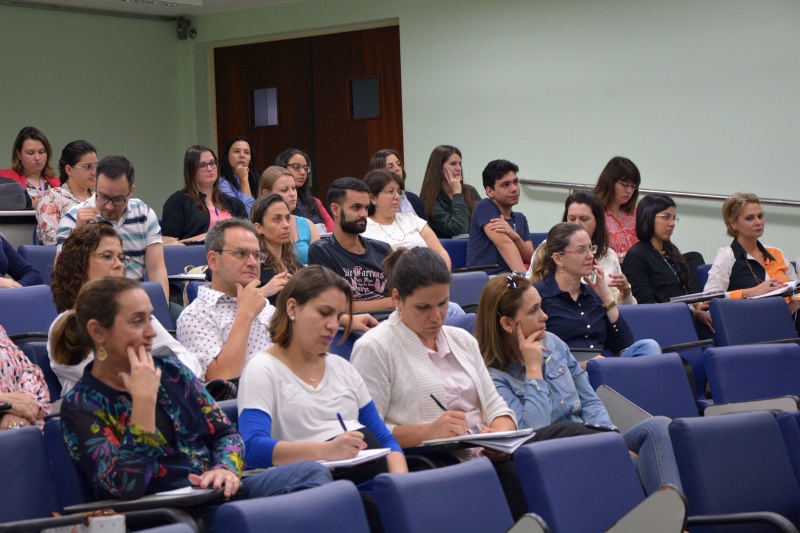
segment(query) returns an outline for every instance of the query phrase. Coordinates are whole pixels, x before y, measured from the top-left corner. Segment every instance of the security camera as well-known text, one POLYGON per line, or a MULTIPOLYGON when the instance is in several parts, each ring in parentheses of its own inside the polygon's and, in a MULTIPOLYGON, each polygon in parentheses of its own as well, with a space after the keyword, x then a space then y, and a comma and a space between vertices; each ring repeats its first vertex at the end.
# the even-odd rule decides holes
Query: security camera
POLYGON ((193 39, 196 38, 197 33, 195 29, 193 28, 190 20, 180 17, 177 21, 177 33, 179 40, 185 40, 190 37, 193 39))

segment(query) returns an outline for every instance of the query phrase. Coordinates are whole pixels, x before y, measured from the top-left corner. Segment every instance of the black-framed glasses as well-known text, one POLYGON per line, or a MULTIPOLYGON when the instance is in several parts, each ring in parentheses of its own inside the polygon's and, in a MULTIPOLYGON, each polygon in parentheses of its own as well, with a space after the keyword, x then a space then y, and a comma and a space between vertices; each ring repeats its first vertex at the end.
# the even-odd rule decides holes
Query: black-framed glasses
POLYGON ((115 254, 109 251, 104 252, 90 254, 101 259, 107 263, 113 266, 115 260, 119 260, 123 267, 127 267, 127 266, 131 259, 127 256, 123 254, 115 254))
POLYGON ((563 254, 568 253, 572 253, 581 256, 590 255, 594 256, 596 253, 598 248, 597 245, 592 245, 588 247, 581 246, 574 250, 567 250, 557 253, 563 254))
POLYGON ((236 259, 241 261, 246 259, 248 256, 252 256, 258 263, 262 263, 266 261, 268 256, 260 251, 251 251, 239 248, 227 250, 228 249, 214 250, 218 253, 227 252, 234 256, 236 259))
POLYGON ((88 163, 84 165, 70 165, 75 169, 80 169, 89 172, 96 170, 97 164, 98 163, 88 163))
POLYGON ((123 196, 119 196, 111 198, 100 192, 96 192, 95 196, 96 204, 99 205, 106 205, 109 203, 113 203, 115 207, 120 207, 126 204, 128 200, 129 194, 123 196))
POLYGON ((206 162, 202 162, 198 164, 198 169, 204 171, 210 168, 212 169, 217 168, 218 164, 218 160, 213 160, 206 162))
POLYGON ((286 168, 290 168, 296 171, 297 172, 299 172, 304 169, 307 174, 310 174, 312 170, 310 166, 308 165, 302 165, 299 163, 288 163, 286 168))

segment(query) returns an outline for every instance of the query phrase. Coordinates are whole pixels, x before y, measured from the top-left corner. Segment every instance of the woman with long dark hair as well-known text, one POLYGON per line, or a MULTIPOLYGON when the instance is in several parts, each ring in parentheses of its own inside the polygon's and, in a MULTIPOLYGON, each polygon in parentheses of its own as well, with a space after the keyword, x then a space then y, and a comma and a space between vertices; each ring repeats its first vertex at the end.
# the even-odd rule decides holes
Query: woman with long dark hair
POLYGON ((222 153, 223 157, 219 162, 220 190, 224 193, 243 202, 249 215, 258 193, 257 187, 259 176, 256 165, 251 141, 245 135, 230 139, 222 153))
POLYGON ((311 180, 312 168, 309 155, 300 150, 292 148, 281 152, 277 157, 274 164, 287 169, 291 172, 294 178, 297 192, 297 205, 292 213, 307 218, 320 229, 319 225, 323 225, 327 233, 333 232, 334 222, 320 200, 311 194, 311 180))
POLYGON ((470 220, 473 209, 481 197, 477 190, 463 181, 462 155, 458 148, 448 145, 440 145, 435 148, 430 155, 420 193, 420 198, 424 205, 429 225, 439 238, 451 238, 457 235, 468 233, 470 220))
POLYGON ((215 154, 210 148, 200 145, 195 145, 187 149, 184 160, 184 188, 172 194, 165 203, 162 212, 163 216, 161 225, 164 245, 174 245, 203 241, 208 230, 221 220, 233 217, 247 218, 247 211, 241 200, 229 196, 221 192, 218 171, 218 161, 215 154))
POLYGON ((601 173, 593 191, 599 199, 605 210, 606 227, 609 234, 609 246, 623 259, 626 252, 637 240, 635 228, 636 220, 636 205, 641 178, 638 168, 630 159, 616 155, 609 161, 601 173))
MULTIPOLYGON (((636 217, 636 232, 639 240, 628 252, 621 268, 632 285, 633 293, 639 303, 660 303, 669 302, 670 298, 698 292, 702 290, 693 271, 671 238, 679 220, 676 205, 672 198, 663 194, 651 194, 644 197, 638 205, 636 217)), ((707 302, 689 306, 696 322, 708 328, 713 332, 713 328, 707 302)))

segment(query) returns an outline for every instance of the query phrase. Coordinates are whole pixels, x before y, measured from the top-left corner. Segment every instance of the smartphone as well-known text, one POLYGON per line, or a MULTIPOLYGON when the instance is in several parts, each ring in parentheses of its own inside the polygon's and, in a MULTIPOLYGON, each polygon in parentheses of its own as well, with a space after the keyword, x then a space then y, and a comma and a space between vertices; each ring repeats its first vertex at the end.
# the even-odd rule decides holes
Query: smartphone
POLYGON ((0 411, 4 411, 9 410, 12 408, 12 404, 7 402, 3 402, 5 403, 0 403, 0 411))
POLYGON ((590 279, 591 283, 595 283, 596 279, 596 270, 592 270, 592 272, 589 279, 590 279))

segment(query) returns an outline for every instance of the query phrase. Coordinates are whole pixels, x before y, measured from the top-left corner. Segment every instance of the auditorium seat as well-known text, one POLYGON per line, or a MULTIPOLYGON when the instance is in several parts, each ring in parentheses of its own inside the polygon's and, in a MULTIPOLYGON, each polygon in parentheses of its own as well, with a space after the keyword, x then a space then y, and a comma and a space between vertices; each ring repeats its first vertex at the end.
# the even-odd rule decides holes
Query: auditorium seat
POLYGON ((38 285, 18 288, 11 290, 0 290, 0 323, 10 336, 34 332, 42 332, 46 339, 46 334, 57 315, 49 285, 38 285))
POLYGON ((172 275, 183 274, 185 267, 190 265, 195 267, 207 264, 207 254, 203 245, 193 245, 189 246, 164 246, 164 259, 168 275, 172 275))
POLYGON ((463 308, 477 305, 483 288, 489 280, 488 273, 481 271, 457 273, 452 274, 450 286, 450 300, 458 304, 463 308))
POLYGON ((587 370, 592 387, 596 389, 602 385, 606 385, 619 393, 653 416, 665 416, 671 418, 699 416, 682 361, 677 354, 666 353, 640 357, 592 359, 587 362, 587 370))
POLYGON ((444 325, 462 328, 472 334, 474 334, 474 330, 476 321, 476 313, 464 313, 466 314, 456 315, 446 318, 444 325))
POLYGON ((687 511, 685 501, 680 491, 672 486, 653 494, 647 503, 639 477, 623 437, 617 433, 610 432, 593 435, 547 440, 522 446, 515 453, 514 462, 529 511, 536 513, 544 519, 554 532, 567 533, 586 533, 614 531, 613 526, 618 525, 621 531, 648 531, 658 522, 658 531, 682 532, 687 511), (637 527, 625 521, 636 521, 637 527))
POLYGON ((170 314, 170 312, 162 286, 157 282, 147 281, 142 283, 142 287, 147 293, 150 298, 151 304, 153 307, 153 315, 161 324, 166 330, 175 330, 175 325, 170 314))
POLYGON ((352 533, 369 533, 369 528, 359 492, 351 481, 339 480, 328 484, 294 493, 225 503, 218 510, 215 517, 215 524, 217 532, 256 533, 280 533, 338 531, 352 533))
POLYGON ((442 245, 449 255, 451 262, 451 269, 464 268, 466 265, 467 243, 468 239, 439 239, 442 245))
POLYGON ((405 474, 381 474, 375 477, 373 485, 383 528, 386 533, 414 533, 418 532, 459 533, 505 533, 513 524, 513 519, 494 468, 487 458, 479 458, 451 466, 405 474))
POLYGON ((58 378, 51 368, 47 350, 47 342, 30 342, 22 345, 21 349, 28 359, 35 364, 41 369, 48 387, 51 401, 54 402, 61 397, 61 385, 58 378))
POLYGON ((791 396, 800 397, 800 346, 793 344, 767 344, 763 345, 744 345, 708 348, 704 355, 705 366, 707 371, 709 384, 716 403, 749 401, 782 396, 791 396))
POLYGON ((620 313, 630 328, 636 341, 644 339, 653 339, 662 347, 663 352, 676 352, 691 366, 694 382, 694 387, 697 403, 704 407, 712 402, 705 398, 705 392, 707 380, 703 360, 703 346, 709 345, 714 342, 710 340, 699 341, 690 310, 685 303, 675 303, 628 305, 619 306, 620 313))
POLYGON ((690 515, 713 515, 733 513, 743 520, 747 514, 754 518, 759 517, 760 524, 751 526, 745 531, 767 531, 764 521, 782 525, 781 531, 794 531, 800 519, 800 491, 778 423, 773 415, 765 411, 673 420, 669 430, 684 491, 689 504, 690 515))
POLYGON ((710 302, 710 312, 716 332, 714 336, 714 344, 718 346, 725 346, 779 341, 786 340, 794 342, 798 334, 785 301, 779 297, 767 297, 755 299, 715 299, 710 302))
POLYGON ((17 251, 28 263, 40 273, 45 284, 49 286, 51 283, 51 276, 55 261, 57 246, 27 245, 20 245, 17 251))

